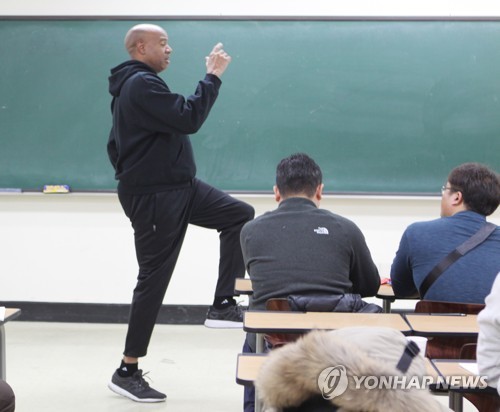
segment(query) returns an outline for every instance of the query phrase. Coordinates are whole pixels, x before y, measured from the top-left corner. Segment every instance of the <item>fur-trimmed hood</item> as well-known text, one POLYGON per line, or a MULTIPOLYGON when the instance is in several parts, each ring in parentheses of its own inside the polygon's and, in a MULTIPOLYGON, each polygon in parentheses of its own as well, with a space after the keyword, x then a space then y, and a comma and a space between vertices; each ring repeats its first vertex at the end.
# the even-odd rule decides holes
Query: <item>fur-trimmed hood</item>
MULTIPOLYGON (((356 389, 354 377, 369 376, 382 377, 403 375, 396 367, 407 344, 406 338, 397 330, 386 328, 344 328, 333 332, 315 331, 308 334, 296 342, 287 344, 281 348, 273 350, 259 372, 255 385, 266 412, 279 411, 283 408, 298 406, 313 396, 323 394, 318 383, 322 379, 320 375, 325 369, 341 365, 345 368, 347 378, 346 391, 330 400, 343 411, 384 412, 388 411, 395 412, 441 412, 450 410, 437 402, 427 389, 364 389, 356 389)), ((422 377, 425 373, 425 364, 423 356, 417 355, 404 375, 422 377)))

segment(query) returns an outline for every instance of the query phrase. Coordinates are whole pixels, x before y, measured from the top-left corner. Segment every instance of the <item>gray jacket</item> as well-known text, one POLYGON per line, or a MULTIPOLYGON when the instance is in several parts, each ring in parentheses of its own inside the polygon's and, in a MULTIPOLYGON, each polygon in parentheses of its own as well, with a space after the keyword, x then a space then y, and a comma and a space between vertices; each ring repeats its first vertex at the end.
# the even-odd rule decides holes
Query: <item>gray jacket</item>
MULTIPOLYGON (((320 209, 310 200, 298 197, 283 200, 277 209, 266 213, 244 225, 240 235, 242 250, 246 269, 252 281, 253 294, 250 298, 250 310, 264 310, 266 301, 271 298, 285 298, 291 295, 341 295, 347 293, 359 294, 363 297, 376 295, 380 284, 380 278, 362 233, 352 221, 324 209, 320 209)), ((250 337, 249 342, 252 347, 254 339, 250 337)))

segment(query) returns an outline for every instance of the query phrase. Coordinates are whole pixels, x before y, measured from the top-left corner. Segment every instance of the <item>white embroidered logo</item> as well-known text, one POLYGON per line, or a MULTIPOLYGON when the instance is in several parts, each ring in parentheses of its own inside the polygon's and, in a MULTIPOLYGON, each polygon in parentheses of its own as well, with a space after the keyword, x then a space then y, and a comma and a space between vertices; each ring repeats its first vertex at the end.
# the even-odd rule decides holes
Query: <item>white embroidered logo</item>
POLYGON ((314 232, 318 234, 324 235, 328 235, 329 233, 328 229, 324 227, 319 227, 316 229, 314 229, 314 232))

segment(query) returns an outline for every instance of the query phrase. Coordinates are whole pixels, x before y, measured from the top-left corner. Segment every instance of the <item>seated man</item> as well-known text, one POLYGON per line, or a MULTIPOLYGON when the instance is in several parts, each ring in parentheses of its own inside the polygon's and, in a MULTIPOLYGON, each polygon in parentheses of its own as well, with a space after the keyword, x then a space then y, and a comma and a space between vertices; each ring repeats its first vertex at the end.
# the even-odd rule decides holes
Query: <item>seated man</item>
MULTIPOLYGON (((490 215, 497 209, 500 199, 500 182, 499 175, 485 166, 477 163, 465 163, 452 170, 442 190, 441 209, 441 218, 432 221, 415 223, 409 226, 404 233, 391 268, 392 285, 396 295, 404 297, 415 295, 421 290, 422 283, 432 269, 454 250, 477 232, 486 222, 486 216, 490 215)), ((496 275, 500 270, 500 230, 497 226, 486 240, 451 264, 432 284, 422 299, 442 301, 484 304, 485 297, 489 293, 496 275)))
MULTIPOLYGON (((240 234, 241 245, 246 268, 252 281, 253 291, 249 304, 249 310, 264 310, 267 299, 274 298, 285 298, 292 294, 309 295, 338 295, 346 293, 358 294, 362 296, 374 296, 378 290, 380 283, 379 275, 361 231, 352 221, 323 209, 319 208, 323 187, 321 169, 307 154, 296 154, 282 160, 278 165, 276 174, 275 197, 279 205, 277 209, 266 213, 252 221, 246 223, 240 234)), ((248 333, 243 352, 255 352, 255 335, 248 333)), ((245 389, 245 411, 253 411, 253 390, 245 389)))

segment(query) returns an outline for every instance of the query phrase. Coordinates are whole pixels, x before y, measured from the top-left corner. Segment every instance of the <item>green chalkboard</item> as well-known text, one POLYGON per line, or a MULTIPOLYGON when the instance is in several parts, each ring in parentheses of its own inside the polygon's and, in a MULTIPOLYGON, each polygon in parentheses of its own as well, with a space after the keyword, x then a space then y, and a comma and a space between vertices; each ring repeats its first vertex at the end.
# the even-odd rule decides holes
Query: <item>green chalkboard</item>
MULTIPOLYGON (((192 93, 198 80, 204 76, 204 57, 216 42, 222 41, 234 60, 224 76, 219 99, 204 127, 192 138, 198 165, 198 177, 227 191, 268 191, 272 188, 275 166, 280 159, 294 152, 303 151, 313 156, 324 170, 326 191, 382 193, 437 193, 451 167, 467 161, 480 161, 500 170, 500 21, 358 21, 174 20, 154 22, 166 28, 174 51, 169 69, 161 75, 173 91, 187 95, 192 93)), ((73 190, 112 190, 117 186, 105 150, 111 121, 107 83, 109 69, 127 59, 123 46, 124 33, 137 21, 101 20, 0 20, 0 187, 39 189, 45 184, 69 184, 73 190)))

